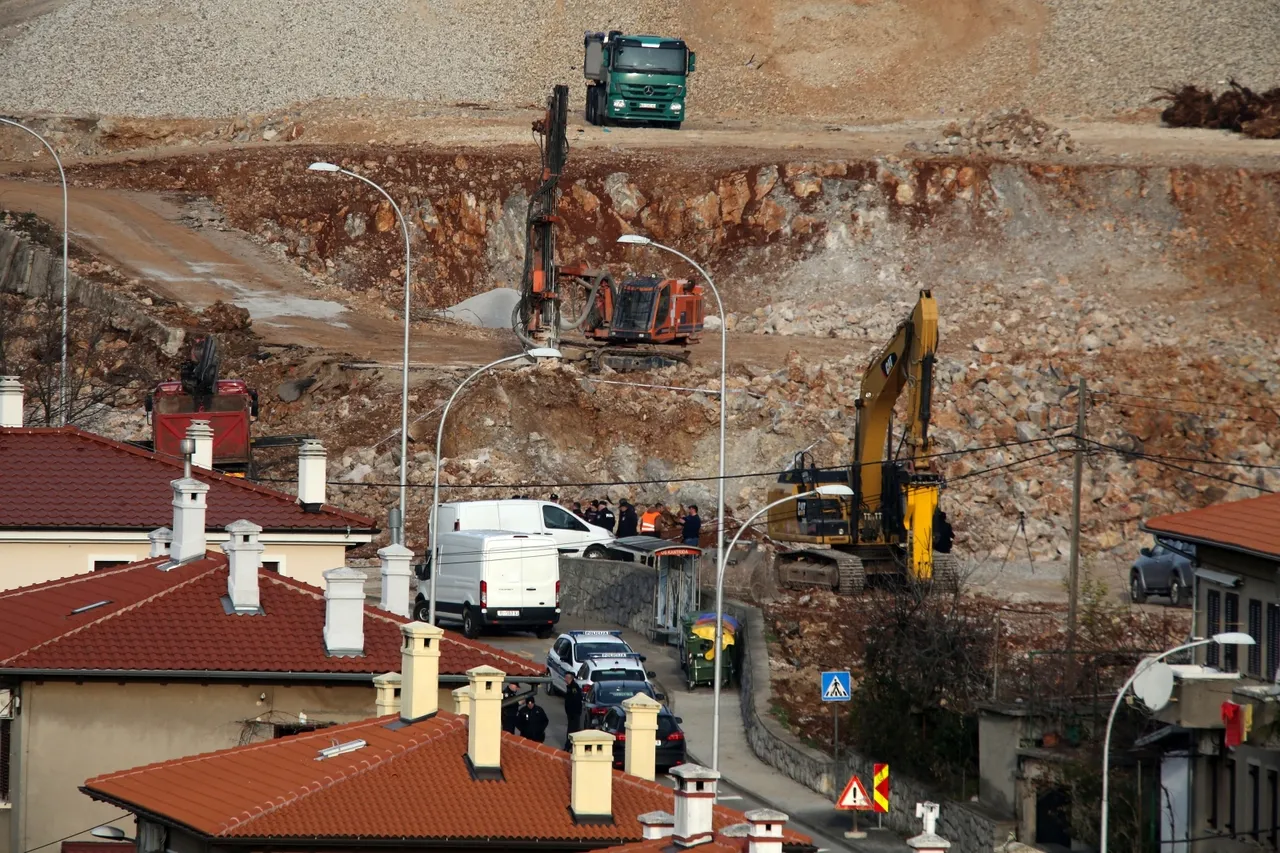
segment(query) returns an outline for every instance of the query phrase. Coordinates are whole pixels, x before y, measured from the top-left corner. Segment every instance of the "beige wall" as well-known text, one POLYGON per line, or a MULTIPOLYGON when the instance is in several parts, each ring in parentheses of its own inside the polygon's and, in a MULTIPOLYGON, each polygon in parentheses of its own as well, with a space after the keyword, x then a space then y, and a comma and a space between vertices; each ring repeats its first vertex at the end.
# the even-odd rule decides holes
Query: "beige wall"
MULTIPOLYGON (((94 560, 138 560, 148 558, 150 544, 145 535, 139 534, 135 539, 123 541, 31 542, 0 542, 0 591, 84 573, 91 571, 94 560)), ((282 574, 322 588, 324 584, 322 572, 345 565, 346 548, 341 542, 313 544, 281 543, 264 534, 261 540, 265 547, 263 561, 280 560, 282 574)), ((217 549, 219 542, 211 537, 211 548, 217 549)))
MULTIPOLYGON (((271 723, 296 723, 301 710, 310 722, 345 722, 373 716, 376 696, 371 681, 330 687, 257 685, 216 682, 205 684, 26 682, 21 687, 22 704, 13 738, 12 829, 0 841, 0 853, 23 852, 76 833, 87 840, 89 828, 121 818, 121 811, 85 797, 78 789, 89 777, 155 762, 221 749, 271 737, 271 723)), ((440 688, 441 708, 452 709, 448 688, 440 688)), ((132 835, 131 817, 118 824, 132 835)))

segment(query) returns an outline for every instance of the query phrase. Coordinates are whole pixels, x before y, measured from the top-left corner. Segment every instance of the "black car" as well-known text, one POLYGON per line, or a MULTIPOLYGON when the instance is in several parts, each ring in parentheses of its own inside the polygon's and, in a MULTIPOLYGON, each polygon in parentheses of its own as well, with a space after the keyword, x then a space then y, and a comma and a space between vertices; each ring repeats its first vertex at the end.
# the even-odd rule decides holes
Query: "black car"
POLYGON ((665 699, 664 695, 656 693, 651 685, 645 681, 637 680, 611 680, 588 682, 584 688, 583 718, 581 723, 584 728, 599 728, 609 709, 638 694, 643 694, 660 702, 665 699))
POLYGON ((1154 547, 1144 547, 1131 568, 1129 583, 1131 601, 1142 604, 1150 595, 1168 596, 1175 606, 1188 602, 1192 588, 1195 556, 1195 546, 1186 543, 1158 538, 1154 547))
MULTIPOLYGON (((681 718, 673 716, 668 709, 664 706, 659 713, 657 721, 655 765, 658 772, 668 772, 672 767, 686 763, 686 743, 684 734, 680 726, 681 718)), ((600 729, 615 736, 614 751, 614 766, 621 769, 625 762, 625 745, 626 736, 625 727, 626 711, 620 705, 608 708, 602 719, 600 729)))

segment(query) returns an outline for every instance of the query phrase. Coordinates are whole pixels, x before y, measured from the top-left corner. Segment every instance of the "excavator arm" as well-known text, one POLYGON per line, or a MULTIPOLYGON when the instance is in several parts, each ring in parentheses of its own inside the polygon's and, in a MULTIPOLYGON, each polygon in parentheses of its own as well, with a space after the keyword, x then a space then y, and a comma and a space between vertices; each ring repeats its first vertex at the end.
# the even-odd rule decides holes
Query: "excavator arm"
POLYGON ((923 581, 933 576, 934 518, 939 508, 940 479, 929 471, 929 430, 934 363, 938 340, 938 306, 929 290, 922 290, 911 315, 901 323, 890 342, 876 354, 864 375, 856 415, 855 451, 851 479, 861 505, 854 510, 879 521, 878 538, 888 542, 905 533, 910 574, 923 581), (899 447, 890 446, 894 406, 905 389, 907 394, 906 421, 899 447))

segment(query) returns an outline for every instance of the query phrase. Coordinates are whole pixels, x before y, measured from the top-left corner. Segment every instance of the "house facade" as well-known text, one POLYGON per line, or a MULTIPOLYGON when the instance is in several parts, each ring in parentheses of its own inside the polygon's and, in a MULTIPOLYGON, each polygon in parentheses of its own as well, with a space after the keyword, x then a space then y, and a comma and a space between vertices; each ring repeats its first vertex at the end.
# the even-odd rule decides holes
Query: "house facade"
POLYGON ((1174 664, 1175 684, 1171 702, 1154 716, 1169 727, 1146 739, 1159 748, 1163 850, 1172 853, 1280 848, 1280 695, 1276 677, 1280 672, 1280 494, 1262 497, 1152 518, 1142 526, 1146 532, 1187 545, 1195 555, 1193 636, 1207 638, 1223 632, 1246 632, 1255 642, 1247 646, 1209 644, 1195 648, 1190 663, 1174 664))

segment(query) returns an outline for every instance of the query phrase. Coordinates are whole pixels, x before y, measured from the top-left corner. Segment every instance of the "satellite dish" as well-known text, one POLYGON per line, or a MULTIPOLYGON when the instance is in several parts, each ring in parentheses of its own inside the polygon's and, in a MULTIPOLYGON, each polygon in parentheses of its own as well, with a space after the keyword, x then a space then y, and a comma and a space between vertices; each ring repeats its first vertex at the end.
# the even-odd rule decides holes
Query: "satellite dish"
POLYGON ((1150 711, 1159 711, 1167 706, 1172 695, 1174 680, 1173 668, 1162 661, 1157 661, 1147 658, 1138 666, 1138 673, 1133 684, 1134 693, 1150 711))

